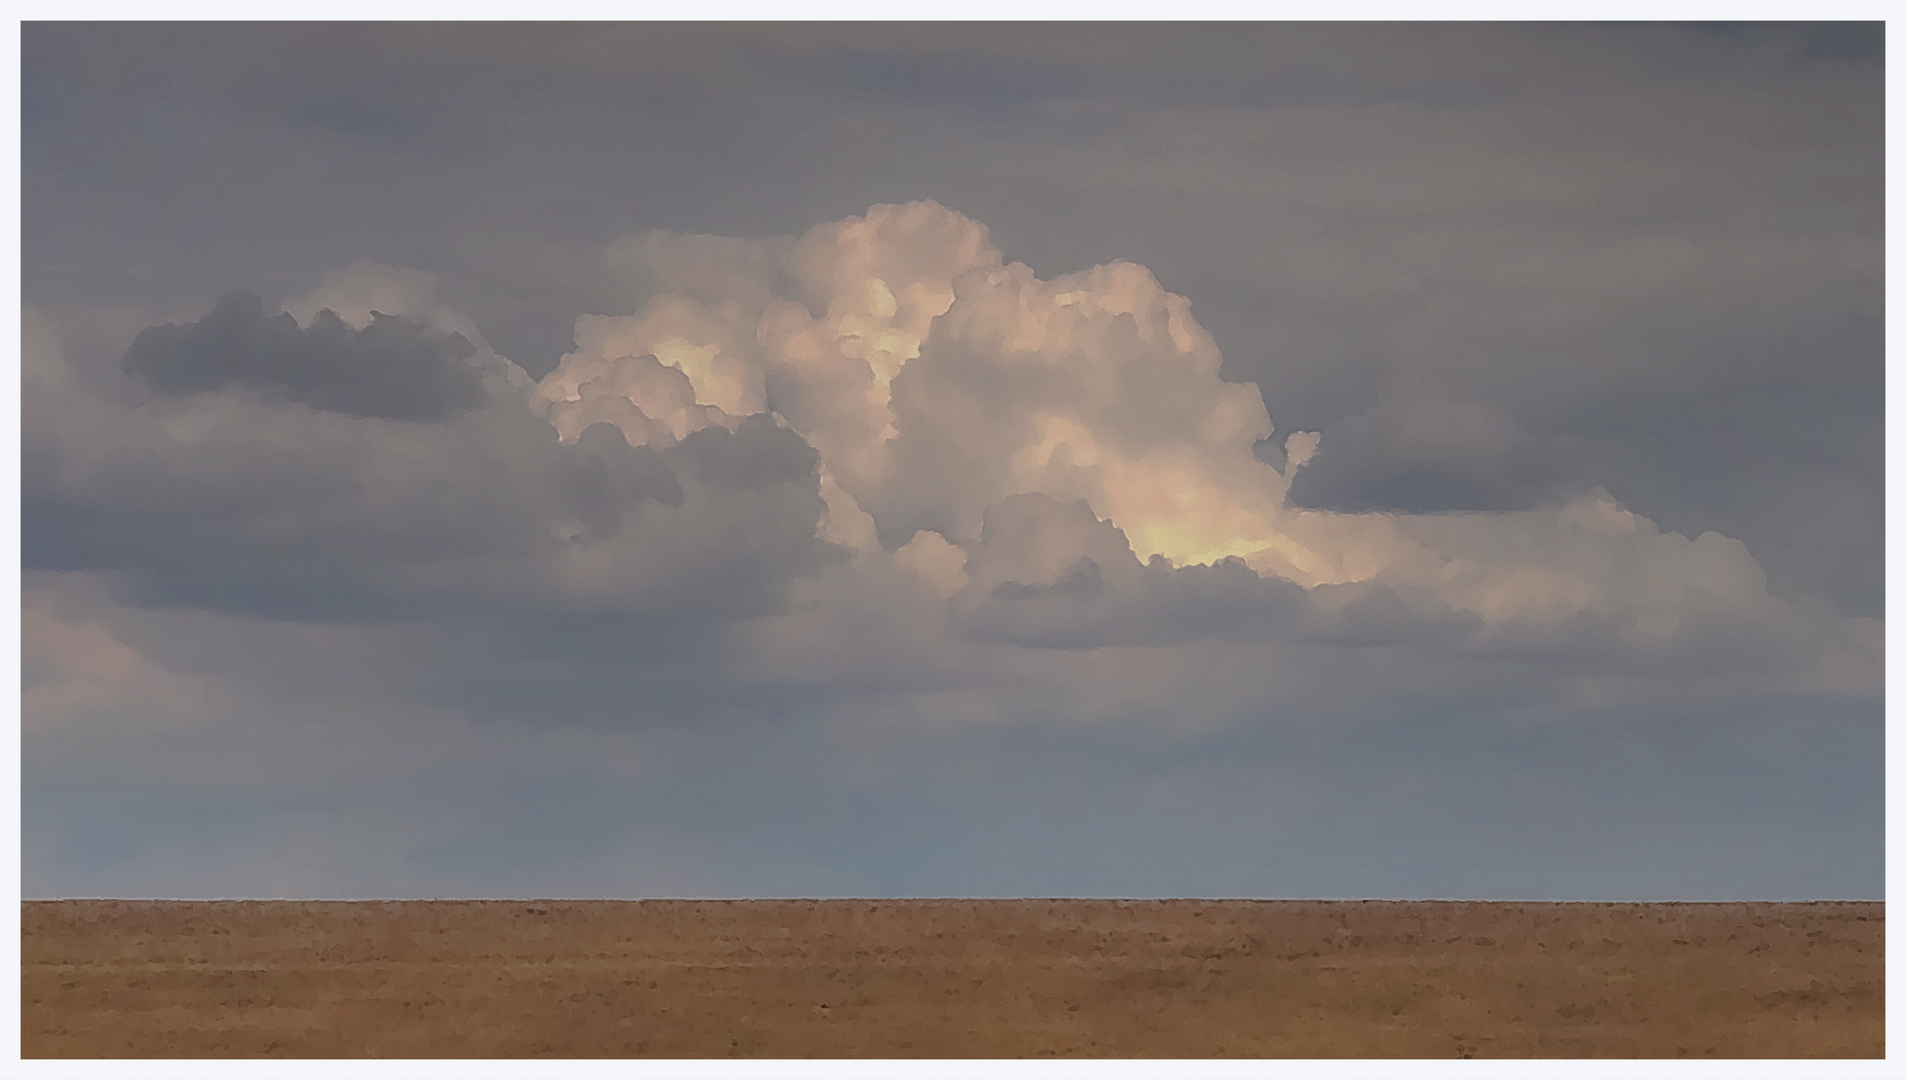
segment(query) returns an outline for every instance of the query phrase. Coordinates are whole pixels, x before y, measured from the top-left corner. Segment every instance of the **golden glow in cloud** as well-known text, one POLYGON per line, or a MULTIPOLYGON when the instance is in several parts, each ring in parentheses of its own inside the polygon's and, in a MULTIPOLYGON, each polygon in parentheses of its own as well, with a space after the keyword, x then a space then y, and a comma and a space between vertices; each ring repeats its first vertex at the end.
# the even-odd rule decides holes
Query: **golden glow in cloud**
POLYGON ((985 509, 1014 494, 1040 493, 1065 503, 1079 500, 1124 532, 1140 561, 1159 555, 1177 567, 1238 557, 1256 571, 1308 587, 1370 581, 1417 589, 1486 619, 1560 619, 1581 611, 1638 613, 1637 627, 1671 624, 1688 588, 1751 607, 1769 603, 1759 568, 1739 543, 1711 534, 1694 540, 1660 532, 1600 491, 1555 508, 1508 514, 1336 514, 1287 506, 1290 477, 1317 452, 1316 434, 1287 434, 1281 472, 1252 453, 1275 430, 1256 386, 1222 381, 1220 352, 1183 297, 1166 292, 1145 268, 1120 262, 1044 281, 1022 264, 1005 262, 981 224, 931 202, 873 207, 865 216, 819 226, 792 243, 654 234, 617 243, 625 263, 649 259, 654 280, 706 280, 719 263, 729 298, 664 291, 630 315, 590 315, 577 322, 577 347, 536 389, 539 406, 566 440, 602 419, 620 426, 632 442, 672 443, 694 429, 772 408, 820 453, 829 518, 823 534, 869 557, 887 557, 876 536, 885 533, 900 562, 945 596, 960 588, 962 553, 976 540, 985 509), (797 284, 798 297, 775 294, 775 273, 797 284))

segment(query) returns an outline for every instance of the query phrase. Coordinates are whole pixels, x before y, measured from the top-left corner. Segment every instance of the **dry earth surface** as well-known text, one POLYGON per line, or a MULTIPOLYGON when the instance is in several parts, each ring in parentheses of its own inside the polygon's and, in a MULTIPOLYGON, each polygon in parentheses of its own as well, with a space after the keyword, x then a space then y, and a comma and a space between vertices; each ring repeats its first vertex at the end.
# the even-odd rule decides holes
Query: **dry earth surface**
POLYGON ((1883 903, 1613 904, 1219 901, 871 901, 229 902, 46 901, 23 904, 23 1055, 30 1057, 184 1056, 969 1057, 1883 1056, 1883 903))

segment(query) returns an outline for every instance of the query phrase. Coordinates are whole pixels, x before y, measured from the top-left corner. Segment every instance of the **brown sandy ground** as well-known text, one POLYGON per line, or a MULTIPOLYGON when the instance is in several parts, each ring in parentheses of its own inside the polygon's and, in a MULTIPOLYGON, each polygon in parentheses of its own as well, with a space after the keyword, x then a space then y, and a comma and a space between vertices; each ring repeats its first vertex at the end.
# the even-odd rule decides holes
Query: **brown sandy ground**
POLYGON ((178 1056, 1019 1057, 1883 1056, 1883 903, 1605 905, 1601 904, 1220 901, 232 902, 47 901, 23 904, 23 1054, 28 1057, 178 1056))

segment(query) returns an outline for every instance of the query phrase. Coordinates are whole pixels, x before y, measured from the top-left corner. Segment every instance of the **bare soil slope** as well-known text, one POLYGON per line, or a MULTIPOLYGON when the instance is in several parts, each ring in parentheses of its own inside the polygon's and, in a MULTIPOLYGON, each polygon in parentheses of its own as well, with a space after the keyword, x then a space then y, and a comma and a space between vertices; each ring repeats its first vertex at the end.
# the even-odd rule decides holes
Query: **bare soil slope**
POLYGON ((1883 1048, 1883 903, 1606 905, 1600 904, 1061 900, 1056 901, 216 902, 55 901, 23 904, 23 1053, 30 1057, 174 1056, 995 1057, 1882 1056, 1883 1048))

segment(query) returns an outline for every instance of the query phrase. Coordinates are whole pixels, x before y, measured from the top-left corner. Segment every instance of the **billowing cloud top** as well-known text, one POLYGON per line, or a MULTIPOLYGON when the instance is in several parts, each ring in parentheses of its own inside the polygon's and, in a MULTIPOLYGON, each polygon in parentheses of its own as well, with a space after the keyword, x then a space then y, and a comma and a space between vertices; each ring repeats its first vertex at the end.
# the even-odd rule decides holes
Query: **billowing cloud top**
MULTIPOLYGON (((1125 563, 1162 574, 1236 562, 1259 582, 1389 589, 1488 624, 1556 625, 1588 618, 1635 645, 1664 646, 1715 612, 1759 623, 1783 618, 1758 566, 1741 544, 1717 534, 1666 535, 1600 490, 1539 510, 1465 514, 1335 513, 1290 506, 1291 479, 1317 452, 1316 435, 1287 434, 1281 471, 1253 451, 1275 431, 1256 387, 1223 380, 1219 350, 1183 297, 1168 293, 1144 267, 1119 262, 1047 280, 1000 255, 981 224, 931 202, 875 207, 867 215, 817 227, 793 242, 652 234, 618 244, 618 257, 653 281, 697 284, 652 294, 634 314, 582 318, 573 351, 536 387, 536 407, 570 441, 593 423, 614 423, 633 444, 662 447, 768 409, 818 451, 830 540, 864 551, 893 552, 944 592, 973 590, 961 577, 1002 560, 1001 545, 1016 547, 1010 585, 1025 590, 1114 587, 1079 570, 1122 577, 1125 563), (1001 536, 1028 494, 1078 508, 1001 536), (1063 523, 1076 513, 1111 527, 1117 551, 1105 552, 1063 523)), ((1104 642, 1146 640, 1128 629, 1104 642)))

